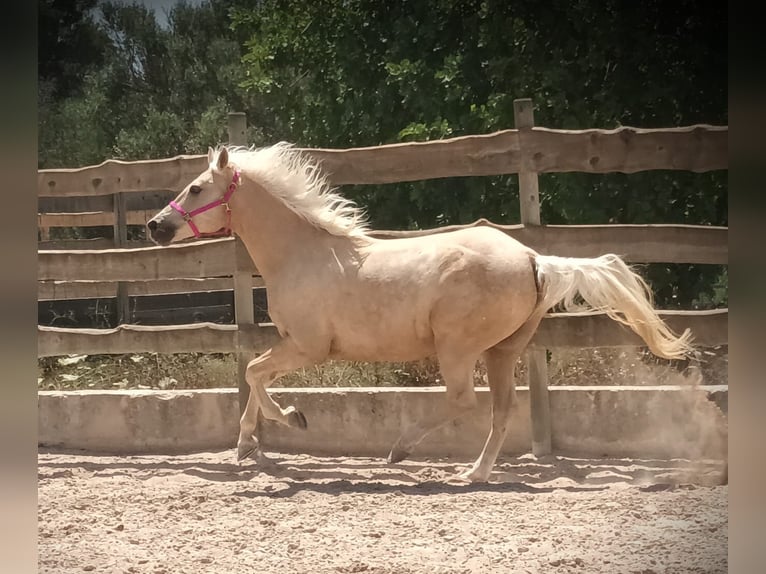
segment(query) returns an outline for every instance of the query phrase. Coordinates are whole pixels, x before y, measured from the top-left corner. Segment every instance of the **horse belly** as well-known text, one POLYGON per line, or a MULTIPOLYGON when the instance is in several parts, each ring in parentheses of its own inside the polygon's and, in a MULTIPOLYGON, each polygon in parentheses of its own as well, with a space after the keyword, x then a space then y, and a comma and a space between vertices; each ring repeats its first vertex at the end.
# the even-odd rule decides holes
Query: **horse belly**
POLYGON ((429 322, 430 307, 424 301, 419 301, 416 293, 409 295, 400 292, 397 297, 388 297, 379 293, 377 297, 371 294, 359 297, 350 297, 341 305, 333 320, 333 338, 330 354, 331 358, 345 360, 368 361, 414 361, 433 355, 435 351, 433 334, 429 322))

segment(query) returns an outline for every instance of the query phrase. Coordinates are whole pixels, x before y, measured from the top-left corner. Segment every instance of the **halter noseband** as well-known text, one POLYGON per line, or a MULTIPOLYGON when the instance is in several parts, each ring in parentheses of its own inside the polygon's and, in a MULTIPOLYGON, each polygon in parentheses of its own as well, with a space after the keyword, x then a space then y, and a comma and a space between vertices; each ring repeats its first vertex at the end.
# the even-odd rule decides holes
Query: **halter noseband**
POLYGON ((240 179, 240 172, 235 169, 232 181, 228 187, 226 192, 223 197, 196 209, 188 213, 184 208, 174 201, 169 202, 170 207, 179 213, 188 224, 193 233, 195 238, 224 237, 231 235, 231 209, 228 203, 231 197, 238 187, 240 179), (214 232, 201 233, 192 219, 194 216, 219 206, 225 207, 227 217, 226 226, 214 232))

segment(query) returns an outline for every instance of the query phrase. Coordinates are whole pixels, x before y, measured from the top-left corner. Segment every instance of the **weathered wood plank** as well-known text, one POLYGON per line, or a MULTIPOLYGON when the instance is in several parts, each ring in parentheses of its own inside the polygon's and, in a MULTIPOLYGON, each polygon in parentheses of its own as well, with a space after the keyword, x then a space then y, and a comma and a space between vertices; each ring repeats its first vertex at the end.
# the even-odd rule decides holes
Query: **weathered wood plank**
MULTIPOLYGON (((117 354, 135 352, 182 353, 189 352, 237 352, 237 325, 221 325, 209 323, 200 323, 191 325, 155 326, 123 325, 116 329, 69 329, 38 326, 38 357, 83 353, 94 354, 117 354)), ((600 313, 581 314, 563 313, 545 316, 532 344, 553 348, 562 347, 592 348, 599 347, 644 346, 641 340, 629 330, 600 313)), ((709 311, 664 311, 659 313, 676 332, 680 332, 687 327, 691 329, 697 346, 714 346, 728 343, 728 308, 709 311)), ((275 343, 279 337, 275 327, 270 324, 241 326, 239 337, 242 347, 252 348, 254 352, 263 352, 275 343)))
POLYGON ((78 353, 99 354, 113 354, 147 352, 154 352, 168 354, 183 352, 222 353, 231 352, 234 347, 237 329, 235 325, 220 325, 208 323, 190 325, 162 326, 123 325, 114 329, 66 329, 38 326, 38 357, 53 356, 78 353))
POLYGON ((548 383, 547 351, 545 347, 530 345, 525 354, 525 358, 527 366, 527 379, 530 396, 530 410, 532 445, 532 451, 535 456, 542 456, 549 455, 552 451, 552 429, 548 383))
MULTIPOLYGON (((249 326, 254 324, 254 312, 252 290, 252 275, 248 270, 252 265, 249 254, 239 236, 235 241, 235 270, 233 278, 234 288, 235 321, 241 327, 249 326)), ((252 357, 251 349, 245 350, 239 348, 237 355, 238 385, 238 399, 240 416, 244 412, 249 398, 250 389, 246 379, 247 366, 252 357)), ((228 116, 228 137, 230 145, 247 146, 247 126, 246 115, 241 112, 230 112, 228 116)), ((241 337, 237 342, 242 343, 241 337)))
MULTIPOLYGON (((108 226, 112 225, 114 218, 113 212, 105 211, 91 211, 93 212, 71 213, 38 213, 38 227, 85 227, 108 226)), ((141 210, 126 211, 126 223, 129 225, 144 225, 156 214, 158 210, 145 209, 141 210)))
POLYGON ((315 148, 303 150, 321 162, 324 171, 333 185, 356 184, 380 184, 464 176, 481 176, 516 173, 521 165, 521 154, 517 130, 503 130, 492 134, 469 136, 425 142, 416 142, 347 149, 325 149, 315 148))
POLYGON ((632 173, 640 171, 666 169, 699 172, 728 169, 728 126, 696 125, 676 128, 646 129, 623 127, 612 130, 559 130, 535 127, 521 140, 518 130, 505 130, 486 135, 461 137, 436 141, 399 144, 342 150, 314 149, 305 150, 321 161, 333 184, 378 184, 462 176, 497 175, 526 171, 539 172, 632 173))
POLYGON ((372 235, 379 238, 411 237, 451 231, 478 226, 489 226, 504 232, 543 254, 573 257, 592 257, 608 253, 616 253, 631 262, 642 262, 728 264, 728 227, 660 224, 632 225, 550 225, 534 226, 494 224, 483 218, 471 224, 450 226, 434 229, 406 231, 375 231, 372 235))
POLYGON ((93 355, 151 352, 166 354, 195 352, 206 353, 229 353, 236 351, 238 337, 241 345, 250 347, 256 352, 263 352, 275 343, 279 337, 275 327, 271 325, 256 326, 238 331, 236 325, 222 325, 211 323, 200 323, 187 325, 165 326, 122 325, 114 329, 67 329, 38 326, 38 357, 85 353, 93 355))
MULTIPOLYGON (((377 231, 372 234, 380 238, 392 238, 424 235, 480 225, 495 227, 542 253, 576 257, 590 257, 612 252, 624 256, 628 262, 644 262, 728 264, 728 227, 664 225, 543 226, 499 225, 480 220, 470 225, 445 227, 433 230, 401 231, 377 231)), ((66 281, 101 280, 147 280, 232 275, 234 262, 232 248, 219 245, 231 243, 231 238, 166 247, 153 247, 141 249, 92 251, 86 250, 71 251, 43 250, 38 252, 38 279, 66 281)))
MULTIPOLYGON (((118 193, 113 196, 114 204, 114 223, 113 227, 114 247, 121 249, 128 248, 126 195, 122 193, 118 193)), ((118 324, 123 324, 130 323, 130 301, 126 283, 124 281, 117 284, 116 295, 117 316, 118 324)))
MULTIPOLYGON (((46 197, 38 197, 38 213, 50 214, 69 213, 112 212, 112 194, 107 195, 89 195, 46 197)), ((153 210, 160 210, 177 195, 177 191, 167 190, 153 190, 141 192, 126 193, 126 206, 128 211, 153 210)))
POLYGON ((524 153, 531 169, 538 172, 631 173, 650 170, 680 170, 699 172, 728 169, 728 126, 695 125, 686 127, 657 129, 642 129, 623 127, 612 130, 554 130, 536 127, 523 142, 524 153))
MULTIPOLYGON (((94 238, 92 239, 70 239, 42 241, 38 242, 38 250, 43 251, 53 250, 54 251, 81 251, 83 250, 96 251, 110 250, 115 249, 114 240, 110 238, 94 238)), ((134 249, 152 247, 157 245, 149 240, 130 240, 125 243, 123 248, 134 249)))
MULTIPOLYGON (((531 343, 549 348, 571 347, 582 348, 633 346, 645 346, 642 340, 627 327, 609 318, 604 313, 558 313, 545 316, 531 343)), ((688 328, 692 331, 694 345, 705 347, 728 344, 728 308, 704 311, 660 311, 659 314, 672 330, 679 334, 688 328)))
MULTIPOLYGON (((245 328, 255 323, 252 280, 252 274, 248 269, 253 266, 252 262, 246 248, 239 237, 235 242, 235 256, 236 268, 233 276, 235 321, 240 327, 245 328)), ((240 415, 244 412, 249 396, 250 389, 246 379, 247 364, 254 358, 252 349, 248 344, 246 348, 238 348, 237 358, 239 399, 240 415)), ((239 338, 238 343, 243 343, 243 338, 239 338)))
POLYGON ((43 251, 56 251, 79 250, 99 251, 113 249, 116 247, 112 238, 93 238, 91 239, 64 239, 41 241, 38 242, 38 250, 43 251))
POLYGON ((728 264, 728 227, 657 224, 653 225, 551 226, 519 229, 513 236, 541 253, 575 257, 591 257, 614 252, 630 262, 728 264))
MULTIPOLYGON (((524 142, 527 170, 539 172, 562 172, 577 171, 589 173, 632 172, 661 169, 685 170, 699 172, 728 168, 728 126, 697 125, 677 128, 645 129, 623 127, 612 130, 562 130, 534 128, 524 142)), ((518 131, 514 129, 481 135, 473 135, 441 140, 344 149, 303 149, 320 160, 333 185, 390 183, 450 177, 511 174, 524 168, 518 131)), ((38 196, 77 196, 160 190, 179 191, 207 167, 207 157, 201 155, 135 162, 109 160, 99 165, 73 169, 38 170, 38 196)))
MULTIPOLYGON (((112 212, 112 208, 113 200, 111 195, 104 195, 100 196, 88 196, 38 197, 37 208, 38 213, 69 213, 112 212)), ((135 193, 128 196, 132 201, 139 199, 143 201, 146 197, 148 193, 135 193)), ((150 208, 142 204, 139 208, 150 208)), ((110 225, 109 221, 103 225, 110 225)))
POLYGON ((170 307, 150 309, 140 308, 133 309, 132 315, 133 323, 148 326, 162 326, 184 324, 196 324, 204 322, 209 322, 219 324, 234 324, 232 306, 228 304, 207 304, 194 306, 170 307))
MULTIPOLYGON (((529 161, 523 161, 518 173, 519 181, 519 196, 521 223, 527 226, 539 226, 541 223, 538 176, 536 170, 531 169, 529 161)), ((534 123, 533 104, 531 99, 526 98, 514 100, 515 125, 518 130, 522 150, 526 157, 527 140, 530 136, 534 123)))
MULTIPOLYGON (((547 353, 546 348, 531 344, 524 354, 527 365, 527 376, 530 393, 530 414, 532 426, 532 451, 535 456, 542 456, 550 454, 552 446, 551 438, 552 432, 548 387, 547 353)), ((538 175, 529 162, 528 143, 534 123, 534 107, 531 98, 514 99, 514 112, 515 126, 518 130, 523 156, 522 165, 519 172, 519 195, 521 222, 525 228, 535 229, 541 225, 538 175)))
MULTIPOLYGON (((152 247, 140 249, 119 249, 99 251, 38 251, 38 280, 83 281, 95 280, 102 281, 126 281, 183 278, 220 277, 232 276, 234 268, 233 238, 226 238, 185 243, 166 247, 152 247)), ((252 267, 251 273, 256 274, 256 270, 252 267)))
MULTIPOLYGON (((140 296, 207 292, 212 291, 233 291, 233 281, 231 277, 219 278, 175 279, 152 281, 138 281, 126 282, 129 296, 140 296)), ((105 281, 79 281, 75 282, 61 281, 38 281, 38 301, 102 298, 111 298, 116 296, 116 283, 105 281)), ((253 288, 263 288, 265 284, 261 276, 253 276, 252 281, 253 288)))
POLYGON ((98 165, 71 169, 38 170, 38 197, 56 197, 98 195, 109 195, 121 192, 138 192, 160 190, 180 191, 194 178, 207 168, 207 156, 193 156, 183 155, 168 159, 128 162, 117 160, 108 160, 98 165))

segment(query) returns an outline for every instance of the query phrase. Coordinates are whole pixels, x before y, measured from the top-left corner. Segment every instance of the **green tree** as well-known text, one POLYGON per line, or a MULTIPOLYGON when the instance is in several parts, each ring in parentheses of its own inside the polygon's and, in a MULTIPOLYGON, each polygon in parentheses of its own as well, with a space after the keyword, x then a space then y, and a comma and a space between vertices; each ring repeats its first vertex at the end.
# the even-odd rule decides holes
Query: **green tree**
MULTIPOLYGON (((112 157, 128 160, 164 157, 185 153, 200 153, 226 138, 226 112, 246 108, 246 91, 238 86, 242 73, 240 43, 230 25, 228 13, 230 2, 221 0, 197 5, 180 2, 170 10, 167 28, 161 27, 150 9, 143 5, 106 1, 88 3, 87 22, 93 25, 103 44, 99 49, 98 66, 76 68, 82 72, 80 89, 64 93, 52 90, 61 74, 57 69, 47 85, 41 84, 39 108, 40 128, 38 167, 69 167, 97 163, 112 157)), ((71 56, 68 44, 51 44, 51 54, 41 54, 41 64, 48 60, 58 62, 61 69, 74 68, 77 60, 71 56)), ((60 34, 52 24, 51 37, 60 34)), ((252 129, 252 136, 257 137, 260 130, 252 129)))
POLYGON ((104 63, 104 53, 109 41, 104 31, 98 25, 94 17, 94 10, 99 0, 38 0, 38 79, 45 101, 65 98, 79 93, 86 74, 95 70, 104 63))

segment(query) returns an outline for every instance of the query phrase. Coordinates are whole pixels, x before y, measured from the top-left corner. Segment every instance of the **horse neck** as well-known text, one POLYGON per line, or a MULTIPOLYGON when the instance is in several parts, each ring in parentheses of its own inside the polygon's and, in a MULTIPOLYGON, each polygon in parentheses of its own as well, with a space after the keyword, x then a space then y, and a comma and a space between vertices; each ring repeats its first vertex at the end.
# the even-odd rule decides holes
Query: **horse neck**
POLYGON ((350 247, 353 241, 349 238, 335 236, 324 230, 316 227, 293 212, 279 200, 255 183, 248 182, 235 193, 230 202, 232 210, 232 231, 241 238, 260 273, 266 281, 276 276, 292 262, 308 258, 316 259, 322 251, 329 252, 340 243, 348 243, 350 247))

